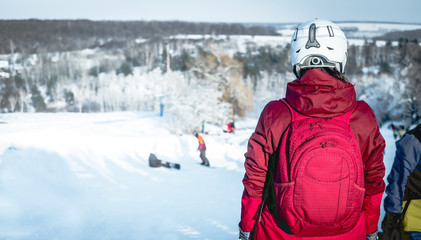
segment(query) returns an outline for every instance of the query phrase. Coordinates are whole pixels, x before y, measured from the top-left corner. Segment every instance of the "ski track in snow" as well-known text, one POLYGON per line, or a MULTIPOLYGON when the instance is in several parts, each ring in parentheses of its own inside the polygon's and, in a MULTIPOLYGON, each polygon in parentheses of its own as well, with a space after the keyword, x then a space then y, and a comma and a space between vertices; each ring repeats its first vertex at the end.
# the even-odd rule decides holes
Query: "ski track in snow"
POLYGON ((211 224, 215 226, 215 227, 220 229, 234 236, 236 236, 238 233, 238 231, 233 231, 226 225, 220 223, 219 221, 215 220, 208 219, 207 221, 211 224))
POLYGON ((190 238, 192 238, 196 239, 200 238, 200 232, 199 232, 191 227, 187 226, 178 226, 177 229, 177 231, 182 233, 186 236, 190 238))

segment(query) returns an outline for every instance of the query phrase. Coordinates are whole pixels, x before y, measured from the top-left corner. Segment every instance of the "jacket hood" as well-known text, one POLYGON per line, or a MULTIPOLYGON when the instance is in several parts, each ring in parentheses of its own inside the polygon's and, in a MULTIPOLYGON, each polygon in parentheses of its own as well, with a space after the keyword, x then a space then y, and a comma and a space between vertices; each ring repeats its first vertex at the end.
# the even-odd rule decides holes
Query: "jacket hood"
POLYGON ((335 78, 319 69, 310 69, 301 78, 287 84, 286 98, 287 102, 297 111, 307 116, 328 118, 337 116, 345 113, 356 107, 356 95, 354 87, 351 83, 344 82, 335 78))

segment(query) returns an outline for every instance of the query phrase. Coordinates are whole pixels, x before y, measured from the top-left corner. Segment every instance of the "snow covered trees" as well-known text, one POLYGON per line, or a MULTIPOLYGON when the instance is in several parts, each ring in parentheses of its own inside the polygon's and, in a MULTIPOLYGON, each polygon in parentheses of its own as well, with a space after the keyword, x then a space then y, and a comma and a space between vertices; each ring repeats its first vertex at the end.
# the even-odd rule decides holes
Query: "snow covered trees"
MULTIPOLYGON (((238 116, 244 116, 255 108, 259 108, 270 100, 282 98, 287 82, 294 80, 289 63, 289 46, 287 37, 276 36, 268 37, 249 35, 242 36, 209 34, 160 36, 156 35, 146 38, 137 38, 122 30, 127 39, 117 37, 90 39, 83 43, 80 39, 65 48, 73 51, 50 51, 46 47, 30 48, 20 42, 13 43, 13 53, 9 61, 15 71, 10 71, 10 77, 0 79, 0 104, 2 112, 27 111, 68 111, 91 112, 116 111, 160 111, 160 100, 164 105, 164 117, 170 117, 173 131, 190 132, 198 129, 203 121, 218 124, 223 124, 238 116), (82 47, 96 46, 82 50, 72 45, 78 44, 82 47)), ((387 42, 367 40, 359 45, 350 45, 346 75, 356 85, 357 97, 366 100, 375 111, 379 121, 396 120, 406 118, 413 122, 419 121, 421 109, 419 94, 421 90, 420 76, 421 70, 421 45, 411 41, 387 42)), ((243 32, 249 30, 236 25, 226 25, 216 28, 212 25, 203 24, 206 29, 217 29, 219 34, 225 31, 243 32)), ((150 33, 167 29, 170 25, 155 22, 143 25, 150 33)), ((75 26, 81 22, 65 23, 65 30, 86 29, 75 26)), ((102 25, 98 30, 98 36, 108 36, 102 25)), ((204 32, 195 25, 187 25, 195 31, 204 32)), ((66 33, 64 37, 68 38, 72 34, 66 33)), ((118 33, 109 33, 111 37, 118 33)), ((59 49, 56 44, 52 49, 59 49)))

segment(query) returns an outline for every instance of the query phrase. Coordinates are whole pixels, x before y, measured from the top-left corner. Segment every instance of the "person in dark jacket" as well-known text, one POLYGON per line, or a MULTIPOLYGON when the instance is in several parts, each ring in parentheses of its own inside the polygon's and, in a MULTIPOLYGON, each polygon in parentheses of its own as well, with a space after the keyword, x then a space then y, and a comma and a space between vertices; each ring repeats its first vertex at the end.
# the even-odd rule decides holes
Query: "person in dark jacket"
POLYGON ((263 240, 267 239, 310 240, 346 240, 377 239, 377 227, 380 214, 380 205, 385 186, 383 179, 385 172, 383 160, 383 151, 385 147, 385 141, 380 133, 375 114, 368 104, 363 101, 357 101, 354 86, 348 82, 343 73, 346 64, 347 52, 347 41, 345 35, 338 26, 330 21, 314 19, 299 26, 292 37, 291 42, 291 58, 293 71, 297 77, 296 81, 288 82, 285 101, 277 100, 269 102, 265 107, 261 114, 255 130, 249 139, 247 151, 245 155, 245 175, 243 179, 244 190, 242 195, 241 220, 239 224, 240 239, 254 239, 263 240), (287 233, 280 226, 281 222, 274 213, 274 204, 270 195, 264 199, 265 182, 270 171, 268 164, 269 159, 273 158, 280 143, 281 138, 291 122, 291 114, 287 105, 300 114, 317 118, 331 118, 353 111, 350 120, 350 126, 357 140, 360 149, 364 167, 365 194, 363 198, 363 204, 358 221, 353 229, 343 234, 323 237, 299 237, 287 233))
POLYGON ((408 237, 413 240, 417 240, 421 239, 421 123, 416 128, 412 129, 396 142, 396 151, 394 160, 391 171, 387 178, 388 184, 386 190, 386 197, 384 201, 384 207, 386 214, 382 224, 384 240, 394 240, 401 239, 401 233, 404 237, 408 237), (402 233, 402 230, 407 233, 402 233))

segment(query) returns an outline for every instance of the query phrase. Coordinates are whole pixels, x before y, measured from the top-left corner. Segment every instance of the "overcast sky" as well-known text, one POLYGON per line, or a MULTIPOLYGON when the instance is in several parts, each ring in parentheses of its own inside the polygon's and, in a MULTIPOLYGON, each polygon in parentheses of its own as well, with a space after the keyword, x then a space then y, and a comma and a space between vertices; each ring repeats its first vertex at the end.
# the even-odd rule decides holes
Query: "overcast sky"
POLYGON ((171 20, 202 22, 276 22, 302 22, 315 17, 329 19, 333 21, 345 21, 349 20, 364 21, 380 21, 414 23, 421 23, 421 0, 350 0, 271 0, 120 0, 116 1, 108 0, 0 0, 0 19, 26 19, 30 18, 45 19, 79 19, 102 20, 156 20, 160 21, 171 20))

